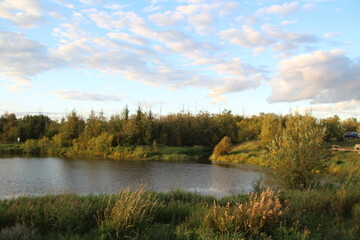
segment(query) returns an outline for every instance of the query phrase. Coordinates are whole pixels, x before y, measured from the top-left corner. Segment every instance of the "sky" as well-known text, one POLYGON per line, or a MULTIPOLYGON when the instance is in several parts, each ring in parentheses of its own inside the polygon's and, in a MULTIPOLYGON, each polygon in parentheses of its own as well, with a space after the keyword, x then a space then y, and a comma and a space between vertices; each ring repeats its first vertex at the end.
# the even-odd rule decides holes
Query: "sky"
POLYGON ((74 110, 85 117, 92 110, 110 115, 118 113, 127 105, 133 113, 139 105, 145 110, 159 115, 189 111, 195 114, 201 111, 219 113, 226 109, 238 114, 256 115, 261 112, 283 114, 295 111, 303 112, 309 111, 315 116, 321 118, 337 115, 343 118, 358 117, 360 112, 360 0, 306 0, 290 1, 268 0, 148 0, 140 1, 114 0, 0 0, 0 114, 13 113, 20 117, 29 114, 44 114, 56 119, 74 110))

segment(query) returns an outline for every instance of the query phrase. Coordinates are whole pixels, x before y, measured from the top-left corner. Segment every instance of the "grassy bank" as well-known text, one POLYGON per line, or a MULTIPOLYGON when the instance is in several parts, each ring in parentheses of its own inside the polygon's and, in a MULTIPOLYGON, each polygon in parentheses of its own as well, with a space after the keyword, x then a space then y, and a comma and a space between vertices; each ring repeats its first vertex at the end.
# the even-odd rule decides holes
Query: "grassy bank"
POLYGON ((36 140, 30 140, 23 144, 0 144, 0 154, 4 156, 14 154, 20 155, 25 154, 35 154, 45 156, 55 156, 78 157, 91 157, 108 158, 116 160, 129 160, 133 159, 173 161, 192 160, 196 160, 208 157, 211 153, 212 149, 207 147, 198 146, 188 147, 174 147, 162 145, 148 145, 124 147, 113 147, 98 149, 87 149, 76 146, 70 147, 59 147, 49 144, 43 144, 36 140))
MULTIPOLYGON (((323 169, 323 173, 329 176, 335 177, 337 181, 339 180, 344 183, 360 183, 360 153, 352 151, 355 144, 360 144, 360 139, 354 139, 352 140, 323 142, 323 148, 326 152, 325 156, 325 168, 323 169), (333 151, 332 148, 333 145, 340 147, 341 151, 333 151)), ((266 146, 259 140, 255 141, 251 141, 241 144, 233 146, 229 154, 224 155, 217 157, 211 156, 210 159, 214 162, 244 163, 267 167, 272 167, 272 163, 268 159, 266 146)))
POLYGON ((24 153, 23 144, 13 144, 15 143, 8 144, 2 143, 4 144, 0 144, 0 155, 20 154, 22 154, 24 153))
POLYGON ((360 188, 337 188, 335 189, 322 189, 301 191, 297 190, 274 192, 268 189, 262 192, 241 196, 234 196, 216 200, 211 197, 206 197, 195 194, 178 191, 158 194, 139 190, 134 192, 126 191, 113 195, 86 196, 66 195, 35 197, 25 197, 9 200, 0 200, 0 239, 164 239, 178 240, 193 239, 308 239, 357 239, 360 234, 360 188))
POLYGON ((270 166, 270 164, 267 160, 266 153, 267 155, 267 151, 264 145, 260 140, 253 140, 255 141, 251 141, 236 145, 232 147, 230 153, 221 156, 215 157, 213 154, 209 159, 215 162, 221 162, 242 163, 246 163, 254 165, 263 166, 270 166))

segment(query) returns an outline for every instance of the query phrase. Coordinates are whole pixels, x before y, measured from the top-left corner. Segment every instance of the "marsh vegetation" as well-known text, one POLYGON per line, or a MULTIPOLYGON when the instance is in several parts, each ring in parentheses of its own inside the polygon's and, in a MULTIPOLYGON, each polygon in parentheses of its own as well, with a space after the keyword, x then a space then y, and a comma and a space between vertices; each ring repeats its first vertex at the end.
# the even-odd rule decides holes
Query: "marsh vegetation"
POLYGON ((1 139, 8 142, 15 141, 15 136, 22 134, 23 144, 1 145, 1 152, 19 152, 72 155, 90 155, 120 159, 140 156, 146 159, 186 159, 190 156, 198 156, 210 149, 214 149, 210 160, 218 162, 248 163, 267 167, 272 174, 270 185, 266 180, 254 185, 254 191, 248 194, 216 198, 178 191, 156 193, 143 190, 125 191, 109 195, 92 195, 82 196, 67 194, 36 197, 22 197, 0 201, 0 238, 13 240, 15 236, 24 236, 23 239, 355 239, 360 236, 360 169, 358 152, 332 151, 330 146, 335 144, 350 149, 360 140, 344 140, 344 132, 359 131, 359 124, 354 117, 342 121, 336 116, 325 119, 316 119, 308 114, 302 115, 295 113, 285 115, 265 114, 249 117, 235 115, 228 111, 218 114, 201 113, 194 115, 189 113, 171 114, 164 116, 154 116, 151 112, 145 113, 139 108, 132 116, 126 107, 122 114, 106 118, 101 114, 92 113, 86 121, 74 111, 58 122, 43 116, 28 116, 18 120, 15 115, 8 114, 1 117, 1 139), (38 134, 29 133, 25 129, 38 129, 38 134))

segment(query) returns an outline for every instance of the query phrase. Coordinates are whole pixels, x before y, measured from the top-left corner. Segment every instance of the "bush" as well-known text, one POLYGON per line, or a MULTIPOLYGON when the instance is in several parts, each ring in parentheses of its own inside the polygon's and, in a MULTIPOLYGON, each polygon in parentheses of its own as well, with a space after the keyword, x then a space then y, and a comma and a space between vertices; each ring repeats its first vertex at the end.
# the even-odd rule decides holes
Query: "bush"
POLYGON ((285 129, 268 144, 269 156, 271 163, 277 172, 279 177, 287 187, 296 188, 306 188, 311 184, 316 172, 320 171, 324 167, 323 158, 324 152, 321 147, 322 145, 325 132, 325 129, 318 124, 314 118, 308 115, 303 116, 296 114, 298 115, 290 115, 287 120, 285 129))
POLYGON ((39 153, 41 149, 40 148, 39 143, 38 145, 38 140, 30 139, 28 141, 27 139, 23 147, 25 152, 28 153, 39 153))
POLYGON ((113 135, 105 132, 96 137, 91 138, 88 144, 87 148, 92 150, 100 154, 101 153, 106 153, 110 148, 112 144, 113 140, 113 135))
POLYGON ((242 204, 237 203, 233 206, 229 203, 224 207, 215 203, 212 211, 205 217, 204 222, 205 227, 215 232, 226 233, 244 233, 259 234, 263 232, 269 232, 278 225, 280 216, 282 215, 282 210, 283 208, 278 197, 274 194, 272 190, 268 189, 260 194, 254 193, 249 194, 249 201, 242 204))
POLYGON ((217 158, 218 157, 229 154, 231 150, 231 139, 228 137, 226 136, 215 146, 213 154, 213 157, 217 158))
POLYGON ((161 160, 168 161, 180 161, 189 160, 190 156, 186 154, 180 154, 175 153, 171 154, 164 154, 161 156, 161 160))

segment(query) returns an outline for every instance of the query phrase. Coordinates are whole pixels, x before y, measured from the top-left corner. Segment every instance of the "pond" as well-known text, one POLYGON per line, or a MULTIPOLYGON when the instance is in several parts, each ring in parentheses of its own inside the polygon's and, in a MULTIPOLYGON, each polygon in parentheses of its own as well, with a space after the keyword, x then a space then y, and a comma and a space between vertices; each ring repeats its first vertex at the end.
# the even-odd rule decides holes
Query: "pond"
POLYGON ((115 193, 126 188, 136 188, 143 187, 149 190, 160 192, 166 192, 172 190, 183 190, 218 197, 247 193, 252 190, 252 183, 258 179, 263 173, 261 169, 241 164, 231 166, 227 165, 212 164, 206 161, 192 162, 188 161, 178 162, 143 161, 121 161, 90 159, 70 159, 54 157, 40 158, 11 157, 7 158, 0 158, 0 199, 8 198, 25 195, 42 195, 47 194, 74 193, 83 195, 88 194, 115 193))

